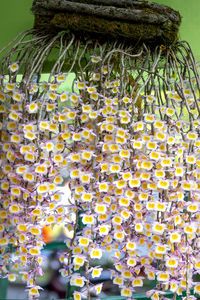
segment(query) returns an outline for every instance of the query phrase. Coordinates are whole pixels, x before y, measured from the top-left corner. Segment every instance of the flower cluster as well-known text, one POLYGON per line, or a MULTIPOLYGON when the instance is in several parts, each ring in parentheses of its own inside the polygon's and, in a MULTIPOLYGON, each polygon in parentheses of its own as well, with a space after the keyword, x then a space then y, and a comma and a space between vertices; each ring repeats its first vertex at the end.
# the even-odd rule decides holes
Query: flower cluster
MULTIPOLYGON (((73 145, 68 158, 70 164, 71 190, 78 212, 76 218, 81 217, 84 228, 74 236, 68 246, 71 251, 67 257, 69 261, 69 266, 63 269, 64 273, 73 274, 70 283, 76 287, 87 288, 88 294, 93 287, 88 287, 89 281, 89 272, 94 278, 94 269, 89 269, 89 260, 94 259, 100 259, 104 252, 115 253, 113 258, 115 269, 112 273, 114 283, 120 287, 122 296, 129 298, 133 295, 136 287, 143 287, 143 279, 157 280, 158 284, 155 290, 148 294, 153 299, 160 299, 164 289, 180 295, 194 286, 195 293, 199 294, 199 283, 193 282, 193 274, 198 273, 199 255, 199 217, 200 182, 199 184, 200 149, 198 111, 200 102, 196 100, 197 86, 195 77, 182 82, 182 78, 171 76, 165 93, 159 94, 157 85, 147 93, 137 93, 140 87, 135 85, 132 90, 128 90, 130 82, 123 82, 123 78, 119 78, 111 67, 103 65, 103 57, 92 57, 88 77, 76 82, 77 92, 69 95, 72 107, 70 113, 74 115, 74 120, 71 133, 73 145), (80 276, 85 266, 85 277, 80 276), (127 85, 122 94, 122 88, 127 85)), ((101 268, 95 268, 95 274, 101 275, 101 268)), ((81 294, 75 295, 73 299, 81 299, 81 294)), ((75 223, 74 232, 78 229, 75 223)))
MULTIPOLYGON (((79 60, 80 70, 76 71, 71 91, 67 92, 61 87, 67 79, 65 73, 57 73, 50 77, 49 82, 32 82, 27 86, 25 81, 18 82, 15 77, 19 67, 17 63, 9 65, 9 76, 2 76, 0 85, 1 141, 1 164, 0 183, 2 192, 0 214, 0 241, 2 262, 6 267, 11 261, 11 252, 14 248, 16 269, 24 266, 22 273, 29 289, 30 298, 36 298, 40 295, 35 276, 42 274, 41 263, 41 250, 44 244, 41 233, 41 224, 52 225, 63 222, 72 235, 67 244, 68 250, 59 258, 63 265, 61 272, 76 289, 74 293, 74 300, 79 300, 89 297, 90 292, 101 294, 102 284, 92 285, 89 278, 100 278, 103 269, 98 266, 90 267, 90 260, 100 259, 105 252, 113 253, 114 269, 112 273, 113 283, 120 287, 121 295, 129 299, 134 294, 135 288, 143 286, 144 279, 157 280, 158 284, 148 295, 152 299, 161 299, 164 290, 168 289, 175 294, 180 295, 186 290, 188 300, 190 288, 194 287, 195 294, 200 295, 200 283, 194 281, 194 275, 200 272, 200 232, 199 228, 200 216, 200 158, 199 115, 200 111, 198 66, 191 60, 191 66, 187 64, 187 71, 179 66, 172 49, 167 52, 167 63, 161 76, 158 64, 162 50, 155 52, 155 58, 150 69, 137 74, 128 65, 130 54, 114 49, 121 54, 114 56, 113 50, 104 56, 100 46, 99 54, 91 55, 83 71, 79 60), (66 202, 67 209, 59 203, 61 196, 56 187, 63 183, 62 169, 69 169, 72 199, 66 202)), ((16 274, 6 274, 11 281, 15 280, 16 274)))
MULTIPOLYGON (((0 176, 1 196, 0 219, 0 231, 1 267, 7 267, 10 263, 14 253, 15 269, 21 270, 23 279, 29 288, 29 296, 34 298, 39 296, 39 288, 36 281, 36 276, 41 276, 42 272, 41 265, 42 261, 41 250, 44 244, 42 233, 42 228, 44 224, 48 226, 54 226, 55 224, 70 223, 71 214, 61 202, 61 194, 58 190, 58 186, 62 184, 63 180, 62 171, 66 167, 67 163, 66 157, 68 150, 67 144, 70 137, 68 129, 68 124, 63 119, 68 114, 68 110, 58 113, 58 99, 64 96, 58 93, 58 89, 65 78, 62 74, 55 77, 51 83, 42 82, 38 84, 33 82, 26 89, 21 82, 16 81, 16 74, 19 66, 16 62, 9 66, 10 72, 9 76, 1 77, 0 93, 1 127, 1 171, 0 176)), ((16 274, 9 274, 8 279, 13 282, 16 278, 16 274)))

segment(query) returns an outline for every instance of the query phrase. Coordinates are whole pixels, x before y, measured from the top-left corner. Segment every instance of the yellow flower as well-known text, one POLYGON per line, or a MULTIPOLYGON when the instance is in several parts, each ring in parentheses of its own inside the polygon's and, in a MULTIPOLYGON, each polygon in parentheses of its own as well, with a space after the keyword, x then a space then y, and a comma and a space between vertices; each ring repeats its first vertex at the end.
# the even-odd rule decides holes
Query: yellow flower
POLYGON ((70 177, 73 178, 79 178, 80 174, 80 170, 78 169, 72 169, 70 173, 70 177))
POLYGON ((132 297, 132 291, 128 288, 122 288, 121 291, 121 296, 126 297, 132 297))
POLYGON ((171 233, 170 234, 170 242, 173 243, 180 243, 181 239, 181 237, 180 233, 179 233, 175 231, 171 233))
POLYGON ((92 153, 88 151, 83 151, 81 154, 82 158, 85 160, 90 161, 92 157, 92 153))
POLYGON ((16 92, 15 94, 14 92, 12 98, 13 96, 13 100, 20 102, 22 101, 22 95, 16 92))
POLYGON ((157 132, 155 135, 156 139, 160 141, 165 141, 166 139, 166 134, 163 132, 157 132))
POLYGON ((119 146, 116 144, 112 144, 108 146, 109 149, 112 153, 120 151, 119 150, 119 146))
POLYGON ((58 128, 57 124, 55 124, 51 123, 50 125, 49 123, 49 128, 48 129, 52 132, 56 132, 58 128))
MULTIPOLYGON (((49 93, 49 97, 48 95, 49 99, 50 99, 54 101, 55 100, 56 100, 58 95, 56 93, 53 92, 49 93)), ((52 84, 52 86, 53 86, 53 85, 52 84)))
POLYGON ((83 193, 81 197, 81 199, 85 202, 91 202, 93 197, 94 196, 90 193, 83 193))
POLYGON ((177 268, 178 264, 178 261, 176 257, 171 257, 167 259, 166 262, 166 266, 169 268, 177 268))
POLYGON ((34 182, 35 178, 35 176, 33 174, 29 173, 24 173, 23 175, 23 179, 26 181, 30 182, 34 182))
POLYGON ((8 117, 10 117, 8 118, 14 121, 19 121, 20 117, 18 113, 16 112, 11 112, 8 117))
POLYGON ((36 216, 40 216, 42 213, 41 209, 39 208, 35 208, 32 212, 32 214, 36 216))
POLYGON ((30 227, 30 233, 32 233, 34 235, 41 235, 41 229, 36 227, 32 227, 31 229, 30 227))
POLYGON ((112 221, 114 225, 120 225, 122 222, 122 218, 120 216, 117 216, 113 217, 112 221))
POLYGON ((20 208, 19 205, 15 204, 14 204, 10 206, 9 209, 10 213, 15 214, 19 213, 20 212, 20 208))
POLYGON ((157 184, 157 187, 161 189, 168 189, 169 185, 169 181, 167 180, 159 180, 157 184))
POLYGON ((196 133, 197 132, 194 132, 190 131, 186 136, 189 140, 193 140, 196 141, 198 137, 196 133))
POLYGON ((59 185, 57 184, 62 184, 63 180, 63 177, 61 176, 56 176, 54 179, 54 184, 59 185))
POLYGON ((160 159, 160 153, 155 151, 152 151, 150 154, 150 159, 156 160, 156 161, 160 159))
POLYGON ((155 119, 154 116, 155 115, 145 114, 144 117, 145 122, 153 123, 155 119))
POLYGON ((46 107, 46 111, 49 112, 55 109, 55 104, 47 104, 46 107))
POLYGON ((63 160, 63 156, 60 154, 56 154, 55 156, 54 154, 53 161, 56 163, 61 163, 63 160))
POLYGON ((107 192, 108 191, 108 187, 109 187, 107 182, 103 182, 99 184, 99 192, 107 192))
POLYGON ((49 216, 46 218, 46 222, 49 224, 51 224, 55 222, 55 217, 53 216, 49 216))
POLYGON ((144 172, 146 173, 141 173, 140 178, 145 181, 149 180, 150 178, 150 173, 144 172))
POLYGON ((137 263, 136 259, 131 257, 130 256, 127 260, 127 265, 131 267, 134 267, 137 263))
POLYGON ((84 215, 82 219, 83 224, 94 224, 95 221, 93 216, 91 215, 84 215))
POLYGON ((121 276, 126 279, 128 279, 132 277, 132 275, 131 271, 127 270, 123 270, 125 271, 122 271, 121 276))
POLYGON ((90 182, 90 178, 92 177, 88 174, 82 174, 80 177, 81 182, 85 184, 91 183, 90 182))
POLYGON ((155 222, 152 227, 152 232, 156 234, 162 235, 165 229, 165 225, 163 224, 162 224, 155 222))
POLYGON ((90 97, 91 99, 96 101, 97 99, 98 101, 98 96, 99 98, 98 93, 94 92, 90 94, 90 97))
POLYGON ((199 295, 200 295, 200 284, 196 283, 198 284, 195 284, 194 289, 194 293, 195 293, 199 295))
POLYGON ((101 172, 107 172, 108 170, 108 164, 107 163, 103 163, 99 166, 101 167, 101 172))
POLYGON ((172 136, 168 136, 167 140, 167 144, 172 145, 175 143, 176 139, 172 136))
POLYGON ((113 132, 115 128, 116 127, 112 124, 107 124, 105 127, 106 131, 111 132, 113 132))
POLYGON ((105 204, 96 204, 95 208, 95 212, 98 214, 105 214, 107 210, 107 209, 105 204))
POLYGON ((180 166, 177 166, 175 170, 175 176, 180 177, 184 176, 184 168, 180 166))
POLYGON ((28 112, 31 113, 37 113, 38 109, 38 107, 37 103, 31 103, 28 107, 28 112))
POLYGON ((94 286, 95 292, 96 295, 100 294, 102 289, 102 285, 104 284, 100 283, 102 284, 98 284, 94 286))
POLYGON ((133 179, 132 178, 132 174, 129 172, 124 172, 126 173, 122 173, 122 179, 126 181, 129 180, 133 179))
POLYGON ((131 212, 125 209, 124 208, 121 212, 121 215, 123 219, 128 220, 130 216, 131 213, 129 213, 131 212))
POLYGON ((151 296, 151 300, 159 300, 160 298, 159 294, 160 293, 156 292, 152 294, 154 295, 151 296))
POLYGON ((158 202, 157 202, 155 206, 155 210, 158 211, 164 211, 162 212, 166 211, 167 207, 167 204, 166 203, 158 202))
POLYGON ((125 188, 127 184, 125 180, 119 180, 115 182, 117 188, 120 189, 121 189, 125 188))
POLYGON ((161 166, 164 167, 171 167, 172 165, 172 160, 169 158, 165 158, 161 160, 161 166))
POLYGON ((147 276, 149 280, 154 280, 155 278, 155 272, 151 271, 147 271, 147 276))
POLYGON ((5 181, 1 183, 1 189, 5 191, 7 191, 9 188, 9 182, 5 181))
POLYGON ((75 153, 71 154, 70 158, 72 162, 79 162, 80 160, 80 154, 78 153, 75 153))
POLYGON ((39 296, 39 292, 37 287, 32 287, 31 289, 30 287, 29 294, 29 295, 34 296, 39 296))
POLYGON ((155 248, 155 253, 160 254, 166 254, 169 249, 169 247, 165 245, 157 245, 155 248))
POLYGON ((69 112, 67 114, 67 118, 70 120, 74 120, 76 116, 76 112, 74 111, 69 112))
POLYGON ((90 257, 94 259, 100 259, 102 256, 102 250, 99 248, 93 248, 90 252, 90 257))
POLYGON ((133 148, 136 149, 142 149, 143 144, 142 141, 137 141, 137 140, 133 142, 133 148))
POLYGON ((0 245, 3 247, 8 245, 8 241, 9 242, 7 237, 0 237, 0 245))
POLYGON ((142 131, 144 128, 144 124, 141 120, 141 122, 136 123, 134 127, 134 131, 139 132, 137 131, 142 131))
POLYGON ((120 120, 121 124, 126 124, 130 122, 130 117, 128 116, 124 116, 126 117, 121 117, 120 120))
POLYGON ((39 174, 46 174, 47 173, 47 169, 46 165, 42 164, 43 165, 39 165, 35 168, 35 172, 39 174))
POLYGON ((45 121, 41 121, 39 124, 39 125, 40 130, 44 130, 42 131, 47 130, 49 129, 49 123, 45 121))
POLYGON ((132 286, 135 287, 142 287, 143 285, 143 280, 139 278, 137 278, 132 281, 132 286))
POLYGON ((108 235, 110 228, 110 226, 108 225, 102 225, 98 227, 99 231, 99 233, 101 236, 108 235))
POLYGON ((8 274, 8 279, 10 282, 14 282, 15 281, 17 276, 15 275, 17 274, 8 274))
POLYGON ((166 115, 170 117, 174 115, 175 111, 173 108, 167 108, 166 111, 166 115))
POLYGON ((156 97, 152 95, 148 95, 147 97, 146 95, 146 99, 147 103, 151 104, 152 103, 156 100, 156 97))
POLYGON ((129 179, 129 184, 130 188, 139 187, 140 185, 141 184, 139 179, 135 178, 134 178, 130 180, 129 179))
POLYGON ((13 63, 10 65, 9 64, 9 68, 11 72, 15 72, 18 71, 19 67, 19 65, 15 62, 13 63))
POLYGON ((181 187, 182 185, 183 190, 189 191, 194 189, 198 186, 197 185, 195 182, 191 181, 182 181, 181 187))
POLYGON ((153 166, 153 163, 149 161, 143 161, 141 164, 141 168, 145 169, 146 170, 151 170, 153 166))
POLYGON ((166 272, 160 272, 157 276, 157 280, 162 282, 166 282, 170 280, 168 279, 170 278, 168 273, 166 272))
POLYGON ((185 225, 184 230, 185 233, 189 235, 194 233, 195 231, 196 233, 196 229, 197 229, 195 225, 191 224, 187 224, 189 225, 185 225))
POLYGON ((186 162, 189 164, 195 164, 196 163, 196 159, 195 155, 190 155, 186 156, 186 162))
POLYGON ((87 122, 88 120, 89 119, 87 114, 82 114, 80 117, 82 122, 87 122))
POLYGON ((85 262, 84 258, 81 256, 75 256, 73 262, 75 265, 83 266, 85 262))
POLYGON ((134 227, 136 232, 141 233, 143 232, 143 225, 140 223, 136 223, 134 227))
POLYGON ((46 184, 44 183, 42 184, 40 184, 37 189, 37 192, 40 194, 47 193, 49 189, 48 184, 47 182, 46 184))
POLYGON ((101 57, 99 56, 91 56, 91 60, 93 63, 97 63, 101 61, 101 57))
POLYGON ((126 249, 130 251, 132 251, 136 249, 136 243, 131 241, 128 241, 126 244, 126 249))
POLYGON ((33 162, 35 159, 35 155, 32 153, 25 153, 24 159, 28 161, 33 162))
POLYGON ((15 84, 11 83, 7 83, 6 86, 5 86, 8 91, 13 91, 15 88, 15 84))
POLYGON ((122 206, 128 207, 130 204, 130 199, 126 198, 123 198, 123 197, 119 199, 119 205, 122 206))
POLYGON ((40 254, 40 250, 38 248, 34 247, 30 249, 29 252, 32 256, 36 256, 40 254))
POLYGON ((12 188, 11 189, 11 195, 19 197, 21 194, 21 189, 18 187, 14 187, 12 188))
POLYGON ((155 150, 157 147, 157 143, 155 142, 149 141, 146 146, 147 148, 147 149, 151 150, 155 150))
POLYGON ((74 291, 73 296, 74 300, 81 300, 82 298, 81 293, 80 293, 76 291, 74 291))
POLYGON ((89 244, 89 239, 86 237, 83 237, 79 238, 79 245, 83 247, 87 247, 89 244))

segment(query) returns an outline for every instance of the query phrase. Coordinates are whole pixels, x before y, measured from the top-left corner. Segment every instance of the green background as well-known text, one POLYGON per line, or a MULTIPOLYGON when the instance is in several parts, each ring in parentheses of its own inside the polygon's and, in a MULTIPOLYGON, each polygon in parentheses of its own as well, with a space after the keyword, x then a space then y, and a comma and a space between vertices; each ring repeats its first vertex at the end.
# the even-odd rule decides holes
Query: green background
MULTIPOLYGON (((18 33, 27 29, 31 29, 33 26, 34 17, 30 10, 33 0, 0 0, 1 15, 0 22, 0 48, 4 47, 7 43, 13 39, 18 33)), ((197 60, 200 60, 200 52, 199 48, 200 44, 200 0, 154 0, 154 2, 167 5, 179 11, 182 17, 182 22, 179 36, 181 40, 187 40, 191 45, 195 54, 197 60)))

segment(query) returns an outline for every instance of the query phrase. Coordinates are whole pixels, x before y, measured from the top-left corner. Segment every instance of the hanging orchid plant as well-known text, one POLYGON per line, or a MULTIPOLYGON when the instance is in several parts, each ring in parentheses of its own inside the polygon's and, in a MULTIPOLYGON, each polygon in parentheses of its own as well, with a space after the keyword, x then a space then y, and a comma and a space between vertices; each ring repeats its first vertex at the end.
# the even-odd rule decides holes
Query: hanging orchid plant
POLYGON ((92 285, 89 278, 99 278, 103 269, 99 266, 92 267, 90 263, 92 259, 100 259, 105 252, 113 254, 114 269, 112 273, 113 283, 119 286, 122 296, 133 300, 135 288, 143 286, 144 279, 157 280, 157 286, 146 294, 152 299, 165 299, 164 290, 170 290, 176 296, 186 292, 186 300, 197 299, 189 294, 192 288, 197 297, 200 293, 200 283, 194 280, 194 275, 200 272, 200 239, 199 222, 200 176, 199 65, 195 61, 190 46, 185 42, 180 42, 170 48, 158 47, 153 51, 144 45, 135 53, 135 49, 121 44, 90 42, 84 43, 79 41, 63 32, 52 38, 36 35, 31 39, 32 47, 28 38, 32 31, 18 37, 18 43, 5 53, 1 63, 0 94, 1 142, 1 171, 0 175, 1 193, 0 222, 1 274, 13 282, 18 274, 9 273, 9 266, 14 256, 27 287, 29 299, 39 299, 40 288, 37 284, 36 277, 42 275, 42 249, 44 245, 42 234, 42 225, 53 226, 62 223, 71 233, 71 238, 67 242, 67 251, 59 257, 63 265, 61 272, 75 288, 74 300, 90 299, 91 291, 97 295, 101 294, 102 284, 92 285), (59 54, 47 81, 42 81, 40 77, 45 62, 52 49, 59 47, 59 54), (63 182, 63 172, 66 168, 70 174, 71 196, 63 206, 58 188, 63 182), (65 85, 72 71, 74 75, 70 92, 65 91, 65 85), (80 219, 83 224, 81 231, 77 228, 80 219))

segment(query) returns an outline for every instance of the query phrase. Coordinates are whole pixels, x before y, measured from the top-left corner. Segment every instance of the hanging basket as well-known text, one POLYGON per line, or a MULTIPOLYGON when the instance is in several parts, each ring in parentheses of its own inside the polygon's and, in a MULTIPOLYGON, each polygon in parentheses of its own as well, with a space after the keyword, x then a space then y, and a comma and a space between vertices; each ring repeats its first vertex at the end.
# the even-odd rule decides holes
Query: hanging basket
POLYGON ((129 41, 139 44, 143 43, 156 45, 161 44, 169 45, 176 41, 181 20, 180 13, 169 7, 151 2, 126 0, 73 0, 69 1, 63 0, 35 0, 32 7, 32 11, 35 16, 35 23, 34 27, 40 29, 44 29, 48 31, 54 31, 69 30, 81 36, 91 36, 96 39, 104 37, 105 38, 125 39, 129 41))

